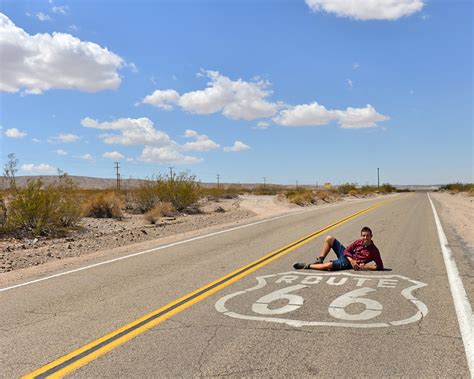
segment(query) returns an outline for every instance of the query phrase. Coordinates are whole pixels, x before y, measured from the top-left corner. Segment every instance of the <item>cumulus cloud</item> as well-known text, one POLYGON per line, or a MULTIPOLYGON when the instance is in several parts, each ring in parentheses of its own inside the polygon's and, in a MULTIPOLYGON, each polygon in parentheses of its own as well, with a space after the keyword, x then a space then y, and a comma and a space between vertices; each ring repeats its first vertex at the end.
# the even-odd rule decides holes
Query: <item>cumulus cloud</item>
MULTIPOLYGON (((83 127, 107 131, 114 131, 114 134, 106 133, 99 136, 106 144, 135 145, 143 145, 144 147, 140 159, 147 162, 182 164, 194 164, 203 161, 195 157, 184 155, 185 148, 174 141, 165 133, 156 129, 152 121, 147 118, 140 118, 136 119, 126 118, 119 119, 109 122, 99 122, 91 118, 87 117, 80 121, 83 127)), ((186 136, 196 138, 198 143, 200 138, 204 141, 208 140, 207 136, 201 136, 197 132, 191 131, 186 136)))
POLYGON ((63 156, 67 155, 67 152, 61 149, 58 149, 54 151, 57 155, 63 156))
POLYGON ((27 136, 27 133, 21 131, 16 128, 10 128, 5 131, 5 135, 10 138, 19 139, 23 138, 27 136))
POLYGON ((210 114, 220 112, 225 116, 232 119, 238 119, 251 120, 264 117, 270 117, 276 114, 278 110, 279 104, 270 102, 265 99, 273 93, 267 88, 271 85, 266 81, 258 79, 249 82, 241 79, 233 80, 215 71, 204 71, 200 74, 206 76, 210 79, 205 89, 188 92, 180 95, 176 91, 171 89, 165 90, 156 90, 152 94, 145 97, 142 102, 153 105, 162 109, 169 110, 174 106, 178 106, 185 111, 197 114, 210 114))
POLYGON ((174 105, 178 103, 180 96, 175 90, 170 89, 168 90, 155 90, 152 94, 147 96, 143 99, 143 103, 153 105, 161 109, 166 110, 172 110, 174 105))
POLYGON ((51 10, 53 11, 53 13, 65 15, 67 13, 68 7, 66 6, 53 6, 51 10))
POLYGON ((7 92, 17 92, 21 90, 28 94, 39 94, 50 89, 75 89, 87 92, 95 92, 110 89, 116 89, 122 83, 117 70, 125 65, 122 58, 93 42, 85 42, 69 34, 61 33, 47 33, 31 35, 15 25, 6 15, 0 13, 0 54, 2 58, 0 62, 0 69, 2 73, 0 77, 0 91, 7 92))
POLYGON ((377 122, 389 120, 389 117, 378 113, 373 106, 369 104, 364 108, 355 108, 349 107, 345 110, 329 110, 315 102, 313 103, 300 105, 281 111, 279 115, 272 120, 277 124, 292 127, 325 125, 333 121, 337 121, 342 128, 353 128, 351 129, 377 127, 377 122))
POLYGON ((32 164, 22 164, 21 169, 25 172, 31 174, 37 174, 41 175, 50 174, 55 174, 57 171, 57 169, 49 164, 42 163, 38 165, 32 164))
POLYGON ((223 151, 226 152, 238 152, 250 149, 250 146, 249 146, 244 143, 240 141, 235 141, 232 147, 224 147, 223 151))
POLYGON ((335 14, 340 17, 348 17, 359 20, 395 20, 412 14, 419 11, 424 7, 424 0, 341 0, 337 1, 331 0, 306 0, 307 4, 313 12, 323 11, 335 14))
POLYGON ((311 104, 298 105, 288 109, 282 110, 277 117, 273 118, 273 121, 277 124, 284 126, 306 126, 323 125, 327 124, 334 119, 334 112, 325 108, 324 106, 315 102, 311 104))
POLYGON ((368 128, 375 127, 377 122, 389 120, 389 117, 379 114, 374 108, 374 107, 369 104, 364 108, 355 108, 349 107, 343 111, 335 111, 338 121, 342 128, 350 128, 354 129, 359 128, 368 128))
POLYGON ((141 157, 142 160, 148 162, 154 162, 170 164, 194 164, 202 162, 202 159, 190 156, 186 156, 182 154, 176 146, 171 145, 169 146, 161 147, 145 146, 142 152, 141 157))
POLYGON ((266 121, 261 121, 257 123, 257 128, 259 129, 263 129, 263 130, 268 128, 270 125, 270 123, 266 121))
POLYGON ((60 134, 52 138, 48 139, 48 142, 51 143, 72 143, 80 139, 80 137, 74 134, 70 133, 60 133, 60 134))
POLYGON ((198 151, 203 152, 218 149, 220 145, 211 140, 207 135, 199 135, 196 131, 187 129, 184 135, 189 138, 195 138, 197 141, 187 143, 183 145, 183 150, 188 151, 198 151))
POLYGON ((38 20, 43 22, 45 21, 49 21, 51 20, 50 16, 42 12, 40 12, 36 14, 36 16, 38 20))
POLYGON ((119 132, 115 134, 106 133, 101 135, 100 137, 106 144, 137 145, 162 146, 168 145, 172 142, 170 138, 167 134, 156 129, 155 128, 151 120, 147 118, 137 118, 139 119, 124 118, 118 119, 111 122, 103 122, 101 123, 86 116, 81 122, 82 126, 95 129, 113 131, 119 132))
POLYGON ((124 158, 125 156, 120 153, 117 151, 113 151, 111 152, 105 152, 103 155, 104 158, 106 158, 114 160, 119 160, 124 158))
POLYGON ((87 153, 77 157, 78 158, 84 160, 89 161, 93 160, 93 156, 91 154, 87 153))

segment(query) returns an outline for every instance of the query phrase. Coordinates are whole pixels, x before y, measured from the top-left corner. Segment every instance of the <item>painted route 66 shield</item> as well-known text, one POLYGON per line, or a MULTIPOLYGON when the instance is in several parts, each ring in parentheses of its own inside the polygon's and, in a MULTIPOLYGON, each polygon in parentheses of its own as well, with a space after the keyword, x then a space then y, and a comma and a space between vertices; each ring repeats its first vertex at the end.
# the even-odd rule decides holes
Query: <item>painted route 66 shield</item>
POLYGON ((364 328, 397 326, 416 322, 428 314, 427 306, 415 296, 415 292, 427 284, 399 275, 367 275, 348 272, 330 272, 330 273, 294 271, 257 277, 257 285, 250 288, 227 295, 217 301, 214 307, 220 312, 230 317, 247 320, 282 323, 295 327, 308 326, 327 326, 364 328))

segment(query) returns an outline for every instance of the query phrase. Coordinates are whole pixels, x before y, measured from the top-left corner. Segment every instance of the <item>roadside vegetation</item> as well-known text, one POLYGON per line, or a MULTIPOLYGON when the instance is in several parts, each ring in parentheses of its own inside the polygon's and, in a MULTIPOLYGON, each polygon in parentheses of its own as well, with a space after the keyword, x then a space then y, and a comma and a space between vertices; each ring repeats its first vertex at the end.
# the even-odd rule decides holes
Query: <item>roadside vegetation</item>
MULTIPOLYGON (((348 183, 329 188, 319 188, 304 186, 294 187, 268 184, 252 185, 203 185, 196 180, 196 176, 188 172, 166 175, 160 175, 141 181, 133 188, 109 189, 80 189, 66 173, 58 172, 57 180, 52 184, 45 185, 41 178, 32 179, 24 186, 18 187, 16 177, 18 162, 14 154, 9 154, 8 161, 4 168, 4 188, 0 190, 0 236, 20 238, 41 236, 46 237, 64 236, 71 232, 80 229, 80 222, 83 217, 123 219, 126 214, 142 214, 145 220, 152 224, 159 223, 161 217, 175 217, 180 214, 196 214, 201 212, 199 205, 204 201, 218 201, 226 199, 236 199, 242 194, 263 195, 277 195, 281 199, 302 206, 336 201, 344 196, 365 197, 377 193, 387 193, 394 192, 395 188, 389 184, 383 184, 379 189, 375 186, 359 186, 355 183, 348 183)), ((472 185, 455 184, 448 188, 452 191, 472 191, 472 185)))
POLYGON ((443 190, 448 191, 454 194, 461 192, 466 193, 470 196, 474 198, 474 183, 452 183, 441 187, 440 189, 443 190))

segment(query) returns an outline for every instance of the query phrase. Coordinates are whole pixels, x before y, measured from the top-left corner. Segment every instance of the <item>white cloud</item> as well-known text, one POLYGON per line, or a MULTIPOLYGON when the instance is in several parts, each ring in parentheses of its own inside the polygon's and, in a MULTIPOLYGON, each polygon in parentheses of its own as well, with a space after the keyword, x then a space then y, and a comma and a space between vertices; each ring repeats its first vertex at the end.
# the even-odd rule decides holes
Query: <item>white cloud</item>
POLYGON ((106 158, 114 160, 120 160, 124 158, 125 156, 120 153, 116 151, 111 151, 113 152, 105 152, 103 155, 104 158, 106 158))
POLYGON ((103 130, 118 131, 120 134, 102 134, 100 137, 105 143, 110 144, 133 145, 166 146, 172 142, 169 136, 165 133, 155 129, 152 121, 147 118, 137 118, 139 119, 124 118, 118 119, 111 122, 103 122, 101 123, 88 117, 87 117, 80 121, 84 127, 103 130))
POLYGON ((194 142, 188 142, 182 146, 183 150, 188 151, 198 151, 203 152, 218 149, 220 145, 211 140, 207 135, 199 135, 196 131, 187 129, 184 135, 189 138, 194 138, 197 140, 194 142))
POLYGON ((262 129, 267 129, 270 125, 270 123, 265 121, 261 121, 257 123, 257 128, 262 129))
POLYGON ((365 128, 376 127, 377 122, 389 120, 389 117, 378 113, 373 106, 369 104, 364 108, 355 108, 349 107, 345 110, 329 110, 315 102, 315 103, 299 105, 286 110, 281 111, 279 115, 272 120, 279 125, 295 127, 304 126, 314 126, 325 125, 333 121, 337 121, 342 128, 365 128))
MULTIPOLYGON (((143 145, 144 147, 141 156, 141 160, 148 162, 182 164, 193 164, 201 162, 203 160, 191 156, 187 156, 182 153, 185 149, 174 141, 165 133, 156 129, 155 128, 152 121, 147 118, 141 118, 137 119, 125 118, 115 120, 111 122, 101 122, 87 117, 80 121, 84 127, 117 132, 117 134, 103 134, 99 136, 106 144, 137 145, 143 145)), ((189 137, 199 138, 207 136, 200 136, 197 132, 191 131, 195 133, 188 134, 189 137)))
POLYGON ((250 149, 250 146, 247 145, 240 141, 235 141, 232 147, 224 147, 223 151, 226 152, 238 152, 250 149))
POLYGON ((43 22, 45 21, 49 21, 51 20, 50 16, 42 12, 40 12, 36 14, 37 19, 43 22))
POLYGON ((359 68, 360 66, 360 64, 356 62, 352 64, 354 65, 351 67, 355 70, 359 68))
POLYGON ((69 6, 53 6, 52 9, 53 13, 65 15, 67 13, 68 7, 69 6))
POLYGON ((369 104, 364 108, 355 108, 349 107, 344 111, 334 111, 337 115, 337 119, 340 124, 342 128, 367 128, 376 127, 376 122, 384 121, 389 120, 389 117, 379 114, 374 108, 374 107, 369 104))
POLYGON ((87 153, 86 154, 79 156, 76 157, 83 160, 89 161, 93 160, 93 156, 91 154, 87 153))
POLYGON ((306 0, 307 4, 313 12, 324 11, 329 13, 333 13, 340 17, 348 17, 360 20, 395 20, 412 14, 419 11, 423 8, 424 4, 423 0, 340 0, 336 1, 332 0, 306 0))
POLYGON ((141 158, 143 161, 150 162, 154 162, 170 164, 194 164, 202 162, 202 159, 190 156, 186 156, 179 152, 176 146, 171 145, 164 147, 159 147, 145 146, 142 153, 141 158))
POLYGON ((346 83, 347 83, 349 89, 352 90, 353 86, 353 81, 350 79, 346 79, 346 83))
POLYGON ((70 133, 60 133, 59 135, 52 138, 47 141, 50 143, 72 143, 80 139, 80 137, 74 134, 70 133))
POLYGON ((40 94, 44 91, 51 89, 76 89, 88 92, 95 92, 108 89, 115 89, 120 85, 121 81, 117 70, 125 65, 121 57, 94 43, 82 41, 72 35, 63 33, 49 33, 31 35, 15 25, 6 15, 0 13, 0 54, 2 58, 0 62, 0 69, 2 73, 0 77, 0 91, 9 92, 16 92, 23 90, 29 94, 40 94))
POLYGON ((27 173, 32 174, 40 174, 38 175, 45 174, 55 174, 57 171, 57 169, 49 164, 42 163, 38 165, 30 164, 25 164, 21 166, 22 170, 27 173))
POLYGON ((149 95, 144 98, 143 103, 153 105, 161 109, 166 110, 172 110, 174 105, 178 104, 179 98, 179 94, 174 90, 170 89, 168 90, 154 90, 153 94, 149 95))
POLYGON ((19 139, 23 138, 27 136, 27 133, 25 132, 20 131, 16 128, 10 128, 5 131, 5 135, 10 138, 19 139))
POLYGON ((41 143, 41 140, 40 140, 36 138, 32 138, 32 141, 35 143, 41 143))
POLYGON ((54 151, 57 155, 63 156, 67 155, 67 152, 61 149, 58 149, 54 151))
POLYGON ((278 110, 279 104, 266 101, 266 98, 272 94, 268 89, 269 83, 260 79, 248 82, 241 79, 233 80, 215 71, 203 71, 201 75, 206 75, 210 80, 207 84, 207 88, 189 92, 180 95, 174 90, 159 90, 155 91, 150 95, 144 98, 143 103, 147 103, 167 110, 172 109, 172 105, 178 105, 185 111, 197 114, 210 114, 220 112, 225 116, 229 118, 251 120, 264 117, 270 117, 275 115, 278 110))
POLYGON ((314 126, 327 124, 334 119, 334 112, 315 102, 311 104, 298 105, 286 110, 282 110, 277 117, 273 118, 273 121, 277 124, 285 126, 314 126))

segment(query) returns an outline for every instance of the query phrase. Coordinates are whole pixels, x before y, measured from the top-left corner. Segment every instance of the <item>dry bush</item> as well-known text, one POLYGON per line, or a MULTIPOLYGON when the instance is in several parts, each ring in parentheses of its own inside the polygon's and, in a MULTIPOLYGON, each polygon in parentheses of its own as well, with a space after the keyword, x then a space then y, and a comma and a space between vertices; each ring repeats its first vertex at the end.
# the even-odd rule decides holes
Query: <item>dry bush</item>
POLYGON ((254 189, 253 189, 252 193, 256 195, 275 195, 279 193, 281 191, 279 187, 272 185, 259 185, 254 189))
POLYGON ((299 189, 286 192, 286 196, 289 202, 292 203, 302 206, 305 206, 310 204, 314 204, 316 201, 312 191, 303 188, 299 189))
POLYGON ((84 217, 103 218, 110 218, 121 219, 123 218, 123 214, 121 210, 122 206, 122 203, 120 199, 116 194, 112 193, 99 193, 101 194, 91 196, 82 203, 82 212, 84 217))
POLYGON ((81 214, 77 199, 74 192, 75 188, 74 184, 66 175, 62 175, 56 184, 43 188, 43 183, 41 179, 37 179, 29 182, 25 188, 19 189, 6 207, 6 221, 3 231, 11 234, 22 235, 46 235, 50 236, 63 235, 71 228, 76 227, 80 219, 81 214))
POLYGON ((342 194, 349 194, 350 191, 355 190, 356 190, 356 184, 352 183, 344 183, 346 184, 342 184, 337 187, 338 192, 342 194))
POLYGON ((351 189, 348 193, 350 196, 357 197, 358 191, 354 189, 352 191, 351 189))
POLYGON ((152 224, 155 224, 160 218, 164 216, 166 217, 170 217, 176 214, 176 210, 172 204, 168 202, 161 202, 163 203, 158 203, 155 207, 144 214, 144 219, 152 224))
POLYGON ((328 191, 321 190, 316 192, 316 197, 321 200, 326 202, 329 201, 330 197, 330 195, 328 191))

